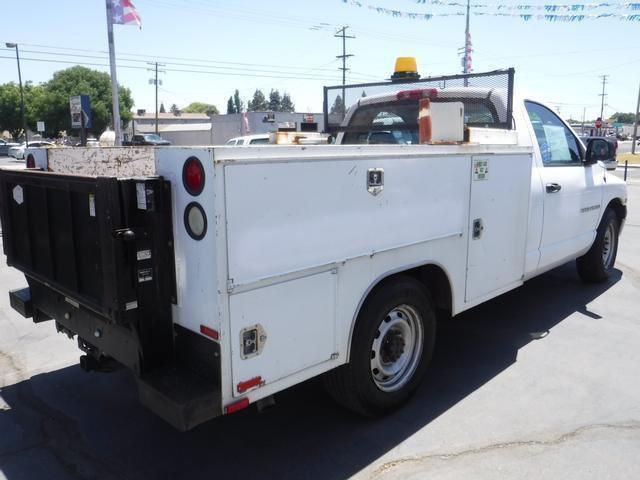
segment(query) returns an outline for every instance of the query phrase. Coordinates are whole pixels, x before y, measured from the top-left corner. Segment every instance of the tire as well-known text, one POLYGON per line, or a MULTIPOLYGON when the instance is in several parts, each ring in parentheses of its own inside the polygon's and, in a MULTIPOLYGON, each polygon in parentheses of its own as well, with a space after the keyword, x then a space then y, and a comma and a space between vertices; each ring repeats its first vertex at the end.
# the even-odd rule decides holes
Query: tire
POLYGON ((593 244, 587 253, 576 260, 576 264, 579 275, 583 281, 592 283, 603 282, 609 278, 613 270, 617 254, 618 245, 619 223, 618 219, 613 209, 607 208, 597 229, 596 237, 593 244))
POLYGON ((419 385, 432 357, 435 342, 436 324, 435 311, 428 293, 422 284, 408 276, 399 276, 376 287, 369 296, 358 315, 354 329, 349 363, 324 374, 324 383, 329 393, 338 403, 355 412, 370 417, 379 416, 397 408, 410 398, 419 385))

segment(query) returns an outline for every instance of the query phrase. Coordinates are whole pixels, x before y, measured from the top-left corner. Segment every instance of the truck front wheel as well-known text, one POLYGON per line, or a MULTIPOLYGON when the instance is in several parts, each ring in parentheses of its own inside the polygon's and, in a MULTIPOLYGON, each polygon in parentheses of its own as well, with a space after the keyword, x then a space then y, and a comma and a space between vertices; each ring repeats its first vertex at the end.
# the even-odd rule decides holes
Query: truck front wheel
POLYGON ((607 208, 598 227, 596 237, 593 244, 588 252, 576 260, 577 269, 580 276, 584 281, 591 282, 602 282, 609 278, 614 267, 618 246, 619 222, 615 213, 612 209, 607 208))
POLYGON ((408 276, 400 276, 375 288, 367 299, 358 316, 353 334, 350 362, 327 373, 324 378, 329 393, 342 405, 358 413, 368 416, 377 416, 397 408, 411 396, 417 388, 430 361, 434 346, 436 321, 433 307, 428 293, 422 284, 408 276))

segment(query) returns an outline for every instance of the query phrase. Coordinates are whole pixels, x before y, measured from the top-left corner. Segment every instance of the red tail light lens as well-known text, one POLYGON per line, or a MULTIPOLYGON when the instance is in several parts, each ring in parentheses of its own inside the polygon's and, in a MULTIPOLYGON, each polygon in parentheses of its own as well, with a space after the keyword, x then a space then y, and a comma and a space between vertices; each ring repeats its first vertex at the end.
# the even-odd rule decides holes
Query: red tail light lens
POLYGON ((228 414, 234 413, 248 407, 250 403, 248 398, 244 398, 232 404, 225 407, 225 413, 228 414))
POLYGON ((404 90, 397 93, 396 96, 398 100, 418 100, 424 98, 428 98, 432 99, 437 97, 438 91, 436 88, 428 88, 426 89, 422 89, 404 90))
POLYGON ((202 164, 197 157, 189 157, 183 166, 183 171, 182 175, 184 188, 185 188, 187 192, 193 196, 199 195, 203 190, 205 183, 205 172, 202 164))

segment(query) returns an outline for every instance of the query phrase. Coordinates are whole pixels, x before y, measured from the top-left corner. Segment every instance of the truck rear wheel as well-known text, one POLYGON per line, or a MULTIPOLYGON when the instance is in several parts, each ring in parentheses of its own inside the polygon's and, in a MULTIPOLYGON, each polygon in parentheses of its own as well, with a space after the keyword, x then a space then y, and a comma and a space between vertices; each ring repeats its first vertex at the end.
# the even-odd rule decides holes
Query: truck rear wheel
POLYGON ((353 411, 368 416, 377 416, 397 408, 409 398, 417 388, 430 361, 434 347, 436 322, 434 310, 428 293, 422 284, 410 277, 400 276, 375 288, 363 306, 358 316, 353 334, 350 362, 327 373, 323 379, 329 392, 339 403, 353 411))
POLYGON ((602 282, 609 278, 614 267, 618 246, 619 222, 615 212, 608 207, 597 230, 597 234, 593 244, 588 252, 576 260, 577 269, 580 276, 584 281, 591 282, 602 282))

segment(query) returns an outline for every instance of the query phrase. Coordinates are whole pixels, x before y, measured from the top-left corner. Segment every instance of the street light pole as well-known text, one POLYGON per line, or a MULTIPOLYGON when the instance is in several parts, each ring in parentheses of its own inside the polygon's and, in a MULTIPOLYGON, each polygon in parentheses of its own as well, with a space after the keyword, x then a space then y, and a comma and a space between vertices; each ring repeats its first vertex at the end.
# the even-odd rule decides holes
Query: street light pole
POLYGON ((23 91, 23 87, 21 77, 21 72, 20 65, 18 43, 6 43, 6 48, 15 48, 16 53, 17 65, 19 79, 19 83, 21 102, 21 112, 23 123, 23 127, 25 138, 25 145, 28 146, 28 141, 27 124, 25 112, 24 95, 23 91))

